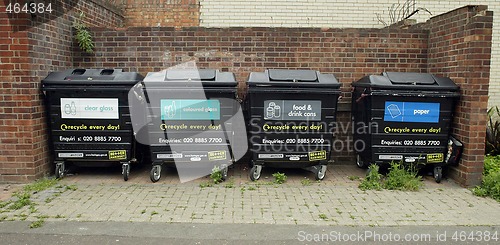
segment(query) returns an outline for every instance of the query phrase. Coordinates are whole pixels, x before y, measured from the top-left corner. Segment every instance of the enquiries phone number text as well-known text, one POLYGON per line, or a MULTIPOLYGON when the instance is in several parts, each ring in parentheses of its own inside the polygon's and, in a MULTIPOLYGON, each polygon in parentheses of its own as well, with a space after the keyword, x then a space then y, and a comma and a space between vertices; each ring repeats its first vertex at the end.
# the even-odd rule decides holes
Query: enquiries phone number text
POLYGON ((185 138, 159 138, 158 141, 159 143, 170 144, 182 144, 199 143, 203 144, 205 143, 209 144, 214 143, 212 144, 223 143, 224 139, 220 137, 208 137, 210 138, 204 137, 187 137, 185 138))

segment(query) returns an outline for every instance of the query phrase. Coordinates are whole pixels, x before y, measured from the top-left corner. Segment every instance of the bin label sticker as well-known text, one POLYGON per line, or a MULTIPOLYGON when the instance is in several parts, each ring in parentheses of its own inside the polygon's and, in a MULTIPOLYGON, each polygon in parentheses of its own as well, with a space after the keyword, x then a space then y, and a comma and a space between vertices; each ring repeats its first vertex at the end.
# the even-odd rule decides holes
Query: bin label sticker
POLYGON ((183 154, 181 153, 174 153, 170 154, 157 154, 157 158, 160 159, 178 159, 183 158, 183 154))
POLYGON ((309 157, 309 161, 310 161, 327 160, 326 151, 324 150, 321 151, 316 151, 310 152, 308 153, 309 157))
POLYGON ((126 150, 115 150, 113 151, 108 151, 109 160, 123 160, 127 159, 127 155, 126 150))
POLYGON ((415 122, 438 123, 439 121, 440 107, 440 103, 418 102, 402 102, 386 101, 385 106, 384 121, 397 122, 415 122))
POLYGON ((84 154, 82 153, 58 153, 58 157, 63 158, 79 158, 84 157, 84 154))
POLYGON ((287 120, 310 121, 321 121, 321 101, 303 100, 265 100, 264 103, 264 120, 287 120))
POLYGON ((258 157, 260 159, 280 159, 284 157, 284 155, 282 154, 259 154, 258 157))
POLYGON ((379 160, 403 160, 403 156, 401 155, 379 155, 379 160))
POLYGON ((442 153, 434 153, 432 154, 427 154, 427 159, 426 159, 428 163, 439 163, 444 161, 444 154, 442 153))
POLYGON ((60 98, 61 114, 61 118, 70 119, 119 119, 119 107, 118 98, 60 98))
POLYGON ((164 120, 220 120, 220 100, 178 100, 162 99, 160 104, 161 108, 161 119, 164 120))
POLYGON ((226 160, 226 151, 209 151, 208 153, 208 157, 209 161, 222 160, 226 160))

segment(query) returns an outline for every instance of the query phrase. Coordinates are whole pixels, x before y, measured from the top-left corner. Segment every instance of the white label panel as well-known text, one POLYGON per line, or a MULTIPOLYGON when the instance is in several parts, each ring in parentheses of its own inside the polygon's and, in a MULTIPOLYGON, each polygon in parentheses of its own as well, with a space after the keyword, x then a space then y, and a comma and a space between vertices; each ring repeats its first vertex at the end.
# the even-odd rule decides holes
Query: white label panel
POLYGON ((58 157, 65 158, 79 158, 84 157, 84 154, 82 153, 60 153, 59 152, 58 157))
POLYGON ((60 98, 61 106, 61 118, 76 119, 118 119, 119 115, 118 98, 60 98))
POLYGON ((157 158, 160 159, 169 159, 173 158, 174 159, 183 158, 183 155, 180 153, 176 153, 172 154, 157 154, 157 158))

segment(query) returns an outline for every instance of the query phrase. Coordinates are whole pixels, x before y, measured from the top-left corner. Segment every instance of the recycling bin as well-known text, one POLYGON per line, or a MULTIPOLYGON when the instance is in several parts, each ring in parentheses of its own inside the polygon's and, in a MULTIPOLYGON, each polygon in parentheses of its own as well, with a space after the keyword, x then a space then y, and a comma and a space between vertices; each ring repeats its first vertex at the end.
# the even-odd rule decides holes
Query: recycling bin
POLYGON ((128 104, 128 93, 131 87, 143 79, 140 74, 133 72, 124 72, 120 69, 69 69, 64 71, 52 72, 42 81, 42 90, 45 95, 44 99, 48 116, 48 124, 50 131, 50 140, 53 153, 57 178, 62 178, 65 173, 67 163, 77 163, 81 166, 106 166, 114 162, 122 164, 122 173, 124 180, 128 180, 130 169, 130 164, 137 162, 136 155, 136 149, 137 145, 134 139, 128 104))
POLYGON ((236 99, 237 83, 233 73, 210 69, 171 69, 158 72, 152 72, 148 73, 141 85, 146 101, 145 126, 148 137, 139 141, 147 141, 150 146, 152 165, 150 176, 152 182, 160 181, 163 164, 171 167, 174 163, 182 183, 210 174, 214 167, 221 169, 223 181, 227 178, 228 166, 234 163, 235 144, 235 130, 246 136, 243 115, 240 120, 234 120, 235 115, 242 109, 236 99), (241 126, 236 122, 240 122, 241 126))
POLYGON ((353 83, 352 104, 352 115, 354 130, 354 149, 356 153, 356 162, 359 167, 366 167, 371 164, 385 164, 396 161, 421 167, 428 165, 433 168, 434 177, 437 183, 442 180, 442 167, 446 165, 445 160, 448 150, 448 146, 453 118, 454 108, 459 98, 459 88, 450 78, 440 77, 425 73, 414 73, 384 72, 380 75, 369 75, 353 83))
POLYGON ((248 81, 248 93, 245 103, 247 114, 249 145, 252 157, 252 167, 250 171, 250 179, 254 181, 260 178, 262 167, 295 168, 302 168, 314 172, 317 180, 322 180, 325 176, 328 162, 331 156, 333 140, 333 135, 336 125, 336 110, 340 92, 340 84, 334 75, 321 73, 313 70, 299 70, 269 69, 262 72, 251 72, 248 81))

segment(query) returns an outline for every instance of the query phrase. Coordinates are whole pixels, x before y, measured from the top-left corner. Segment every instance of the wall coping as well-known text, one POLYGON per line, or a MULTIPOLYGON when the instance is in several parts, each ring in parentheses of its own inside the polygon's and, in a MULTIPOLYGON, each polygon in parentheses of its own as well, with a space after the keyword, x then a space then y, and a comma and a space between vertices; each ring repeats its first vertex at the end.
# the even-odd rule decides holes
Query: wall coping
POLYGON ((114 13, 115 14, 119 15, 120 17, 124 18, 124 11, 115 5, 106 1, 102 0, 90 0, 90 2, 92 2, 114 13))

